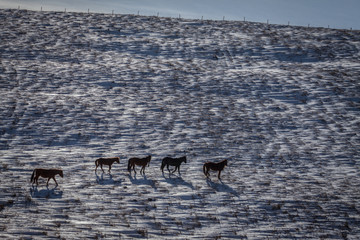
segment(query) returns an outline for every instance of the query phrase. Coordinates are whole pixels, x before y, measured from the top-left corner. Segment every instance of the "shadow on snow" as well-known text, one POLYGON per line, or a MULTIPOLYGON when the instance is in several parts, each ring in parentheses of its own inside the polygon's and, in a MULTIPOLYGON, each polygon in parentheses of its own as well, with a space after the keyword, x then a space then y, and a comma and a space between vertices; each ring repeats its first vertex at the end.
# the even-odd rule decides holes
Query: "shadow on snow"
POLYGON ((191 188, 193 191, 194 189, 194 188, 192 184, 193 183, 190 183, 184 180, 181 176, 177 176, 175 175, 177 177, 172 178, 171 176, 175 174, 169 173, 168 177, 165 176, 165 173, 162 173, 163 176, 166 182, 171 184, 175 186, 181 185, 191 188))
POLYGON ((231 187, 226 184, 221 181, 223 180, 219 180, 219 183, 214 182, 209 178, 207 178, 206 182, 208 186, 214 189, 215 191, 220 192, 227 192, 232 194, 238 197, 240 197, 239 196, 238 192, 231 187))
POLYGON ((142 178, 137 178, 137 174, 136 173, 132 176, 131 174, 127 175, 129 176, 129 180, 130 180, 132 184, 141 185, 148 185, 154 188, 155 189, 156 189, 155 182, 152 180, 148 180, 145 174, 143 176, 142 174, 140 175, 144 178, 140 179, 142 178))
POLYGON ((58 190, 57 191, 58 186, 53 187, 55 188, 50 189, 47 187, 44 189, 38 190, 37 186, 32 186, 30 189, 30 191, 31 197, 36 198, 53 198, 55 199, 62 198, 63 192, 64 191, 58 190))
POLYGON ((109 175, 109 178, 104 178, 104 173, 101 173, 100 177, 97 173, 95 173, 96 177, 96 182, 101 185, 108 185, 117 184, 121 184, 121 181, 120 180, 116 181, 113 178, 112 174, 111 173, 105 175, 109 175))

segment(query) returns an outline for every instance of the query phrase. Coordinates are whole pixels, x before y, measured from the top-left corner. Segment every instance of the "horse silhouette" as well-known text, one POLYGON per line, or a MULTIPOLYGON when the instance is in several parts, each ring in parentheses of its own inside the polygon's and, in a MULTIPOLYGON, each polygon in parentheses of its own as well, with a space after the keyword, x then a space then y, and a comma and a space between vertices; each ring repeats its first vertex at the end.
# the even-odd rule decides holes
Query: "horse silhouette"
POLYGON ((116 157, 112 158, 100 158, 95 161, 96 168, 95 169, 95 173, 99 165, 100 165, 101 168, 104 173, 103 166, 103 165, 107 165, 109 166, 109 170, 108 170, 110 174, 111 167, 114 162, 120 163, 120 159, 119 157, 116 157))
POLYGON ((128 162, 128 170, 131 174, 131 168, 133 169, 136 174, 135 166, 137 165, 142 166, 141 170, 140 171, 140 175, 141 173, 145 174, 145 167, 150 165, 151 157, 150 155, 144 158, 130 158, 128 162))
POLYGON ((181 174, 180 171, 180 166, 182 162, 185 162, 186 164, 186 156, 178 158, 165 157, 162 161, 161 168, 162 172, 163 172, 166 165, 169 172, 170 172, 169 166, 175 166, 175 168, 173 172, 171 173, 174 173, 177 169, 178 171, 178 173, 181 174))
POLYGON ((224 160, 218 163, 210 162, 206 162, 203 166, 203 171, 206 177, 208 177, 210 176, 209 171, 210 170, 218 171, 218 179, 220 179, 220 175, 222 170, 223 170, 225 166, 227 166, 228 161, 226 160, 224 160))
POLYGON ((58 184, 55 178, 55 177, 58 173, 62 178, 63 176, 63 171, 59 169, 48 169, 36 168, 38 169, 34 169, 32 174, 30 182, 33 184, 36 182, 36 185, 38 185, 38 179, 40 176, 44 178, 48 178, 47 182, 47 186, 48 186, 49 180, 52 178, 55 182, 57 187, 58 184))

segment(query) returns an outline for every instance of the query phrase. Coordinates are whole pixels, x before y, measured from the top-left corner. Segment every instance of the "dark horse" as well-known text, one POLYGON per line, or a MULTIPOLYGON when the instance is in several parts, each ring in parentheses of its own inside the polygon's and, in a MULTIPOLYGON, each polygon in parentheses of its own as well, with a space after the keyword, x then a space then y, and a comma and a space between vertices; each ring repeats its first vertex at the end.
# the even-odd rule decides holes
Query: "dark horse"
POLYGON ((182 162, 185 162, 186 164, 186 156, 178 158, 165 157, 162 161, 161 168, 162 172, 164 171, 164 167, 167 166, 168 171, 170 172, 169 165, 171 166, 175 166, 175 170, 171 173, 174 173, 177 169, 178 171, 178 173, 181 174, 180 171, 180 166, 182 162))
POLYGON ((128 171, 131 172, 131 168, 133 168, 133 169, 136 174, 135 165, 143 166, 142 167, 140 171, 140 175, 142 171, 144 175, 145 173, 145 167, 150 165, 151 157, 150 155, 144 158, 130 158, 128 162, 128 171))
POLYGON ((55 182, 57 187, 58 184, 55 178, 55 177, 58 173, 62 178, 63 176, 63 171, 58 169, 34 169, 33 173, 32 174, 30 182, 33 184, 36 182, 36 185, 38 185, 38 179, 40 176, 44 178, 48 178, 47 182, 47 186, 48 186, 49 180, 52 178, 55 182))
POLYGON ((208 162, 206 162, 203 166, 203 171, 206 177, 210 177, 209 170, 219 171, 218 175, 218 179, 220 179, 220 175, 222 170, 223 170, 226 165, 227 167, 227 160, 224 160, 218 163, 208 162))
POLYGON ((114 162, 120 163, 120 159, 119 157, 116 157, 112 158, 100 158, 95 161, 96 168, 95 169, 95 173, 99 165, 100 165, 101 168, 104 173, 103 166, 104 165, 108 165, 109 167, 109 172, 110 174, 111 167, 114 162))

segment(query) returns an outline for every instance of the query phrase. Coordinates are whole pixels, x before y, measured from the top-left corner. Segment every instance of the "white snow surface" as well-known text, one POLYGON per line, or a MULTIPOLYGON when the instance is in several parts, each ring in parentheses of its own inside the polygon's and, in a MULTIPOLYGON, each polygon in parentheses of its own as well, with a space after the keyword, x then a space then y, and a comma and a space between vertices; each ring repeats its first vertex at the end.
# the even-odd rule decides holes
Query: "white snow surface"
POLYGON ((0 239, 31 239, 131 239, 138 238, 161 239, 360 239, 360 173, 359 169, 360 119, 360 35, 357 31, 296 27, 232 21, 207 21, 123 15, 0 10, 0 239), (32 169, 41 168, 62 168, 65 178, 57 176, 58 186, 51 180, 48 189, 42 177, 38 188, 29 184, 32 169), (176 157, 187 156, 188 161, 181 166, 181 174, 160 173, 161 160, 167 156, 176 157), (152 160, 144 175, 127 173, 127 160, 132 157, 144 157, 151 154, 152 160), (203 162, 228 159, 229 164, 222 173, 222 180, 218 180, 214 171, 207 180, 202 171, 203 162), (96 158, 120 156, 120 164, 114 163, 111 174, 94 171, 96 158))

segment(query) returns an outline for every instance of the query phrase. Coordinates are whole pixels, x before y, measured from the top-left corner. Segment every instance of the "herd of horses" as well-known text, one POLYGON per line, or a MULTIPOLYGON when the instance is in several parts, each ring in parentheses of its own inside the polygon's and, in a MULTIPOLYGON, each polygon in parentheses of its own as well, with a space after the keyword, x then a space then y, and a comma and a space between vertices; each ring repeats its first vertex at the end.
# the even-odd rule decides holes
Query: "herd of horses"
MULTIPOLYGON (((63 177, 63 171, 59 169, 48 169, 38 168, 33 170, 30 182, 35 183, 38 185, 38 177, 48 178, 47 183, 47 187, 51 178, 54 180, 57 186, 58 184, 55 178, 56 175, 63 177)), ((136 173, 135 166, 141 166, 140 174, 145 174, 145 168, 150 165, 151 157, 150 155, 143 158, 130 158, 128 161, 128 170, 131 175, 132 169, 136 173)), ((175 166, 175 168, 171 173, 175 173, 177 169, 180 175, 180 166, 182 162, 186 163, 186 156, 177 158, 165 157, 162 161, 162 163, 160 168, 163 173, 166 166, 170 174, 169 166, 175 166)), ((220 179, 220 175, 222 170, 227 166, 227 160, 225 160, 216 163, 212 162, 208 162, 204 163, 203 168, 203 172, 208 179, 209 175, 210 177, 209 170, 218 171, 218 179, 220 179)), ((108 172, 110 173, 113 162, 120 164, 120 157, 114 157, 112 158, 100 158, 95 160, 95 173, 99 166, 104 173, 103 165, 107 165, 109 168, 108 172)))

